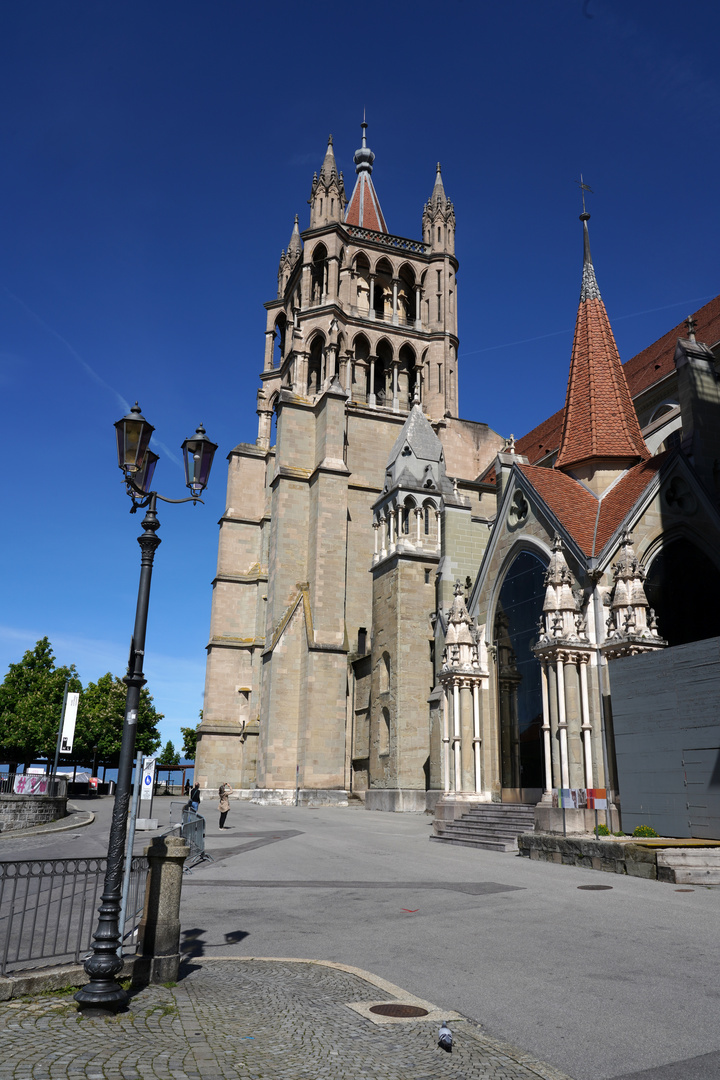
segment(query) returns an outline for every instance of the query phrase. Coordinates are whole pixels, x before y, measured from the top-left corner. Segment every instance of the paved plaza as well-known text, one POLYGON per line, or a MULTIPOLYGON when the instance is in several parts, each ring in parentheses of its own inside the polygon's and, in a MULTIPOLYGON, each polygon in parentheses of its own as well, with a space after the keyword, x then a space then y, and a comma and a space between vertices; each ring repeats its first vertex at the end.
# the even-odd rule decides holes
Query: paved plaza
MULTIPOLYGON (((720 889, 696 886, 691 891, 667 884, 524 860, 515 856, 429 843, 430 819, 423 815, 371 813, 358 808, 262 807, 232 800, 227 832, 219 832, 215 800, 203 806, 208 822, 207 847, 214 857, 185 876, 181 914, 184 976, 175 988, 151 988, 134 997, 130 1015, 107 1021, 77 1021, 68 998, 0 1005, 4 1047, 0 1061, 0 1077, 105 1077, 190 1076, 401 1077, 405 1078, 567 1076, 577 1080, 707 1080, 720 1077, 719 992, 716 965, 720 889), (437 1019, 380 1025, 348 1006, 354 1001, 384 1001, 400 996, 467 1019, 452 1021, 457 1047, 451 1058, 436 1049, 437 1019), (152 1045, 157 1034, 153 1071, 143 1071, 141 1049, 152 1045), (277 962, 279 957, 342 965, 342 969, 307 963, 277 962), (396 992, 379 992, 384 979, 396 992)), ((109 820, 109 800, 98 800, 95 823, 77 832, 0 842, 0 859, 102 854, 109 820)), ((155 810, 164 826, 170 810, 158 799, 155 810)))

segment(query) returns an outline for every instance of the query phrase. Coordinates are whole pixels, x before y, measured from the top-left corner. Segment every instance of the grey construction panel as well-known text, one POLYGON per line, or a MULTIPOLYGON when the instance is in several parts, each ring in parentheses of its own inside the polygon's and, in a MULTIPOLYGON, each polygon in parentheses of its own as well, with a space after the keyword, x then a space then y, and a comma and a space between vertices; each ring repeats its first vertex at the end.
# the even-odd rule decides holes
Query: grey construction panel
POLYGON ((610 681, 623 829, 630 833, 638 824, 649 824, 662 836, 720 839, 720 638, 713 638, 659 651, 610 661, 610 681))

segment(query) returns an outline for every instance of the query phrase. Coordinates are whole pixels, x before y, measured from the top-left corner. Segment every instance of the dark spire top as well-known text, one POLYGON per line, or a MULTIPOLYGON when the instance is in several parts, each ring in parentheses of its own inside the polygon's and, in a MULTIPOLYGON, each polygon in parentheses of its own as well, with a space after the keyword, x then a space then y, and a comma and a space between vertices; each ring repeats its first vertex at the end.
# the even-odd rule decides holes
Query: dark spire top
POLYGON ((372 166, 374 161, 375 155, 367 146, 366 132, 368 125, 364 118, 361 125, 362 135, 362 146, 354 153, 354 161, 356 168, 356 172, 359 176, 360 172, 372 173, 372 166))
POLYGON ((583 223, 583 269, 580 302, 590 299, 602 299, 598 285, 592 260, 587 222, 590 218, 590 214, 584 211, 579 218, 583 223))

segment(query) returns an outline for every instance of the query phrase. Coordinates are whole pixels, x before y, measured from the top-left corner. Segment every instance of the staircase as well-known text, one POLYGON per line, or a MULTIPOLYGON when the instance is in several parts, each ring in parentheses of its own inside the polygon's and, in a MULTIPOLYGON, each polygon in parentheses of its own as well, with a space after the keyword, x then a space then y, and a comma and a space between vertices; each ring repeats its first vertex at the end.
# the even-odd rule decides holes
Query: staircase
POLYGON ((514 804, 488 803, 474 807, 460 818, 453 821, 435 820, 434 825, 434 833, 430 836, 431 840, 445 843, 503 852, 518 852, 517 838, 521 833, 532 832, 534 827, 534 807, 530 805, 514 804))

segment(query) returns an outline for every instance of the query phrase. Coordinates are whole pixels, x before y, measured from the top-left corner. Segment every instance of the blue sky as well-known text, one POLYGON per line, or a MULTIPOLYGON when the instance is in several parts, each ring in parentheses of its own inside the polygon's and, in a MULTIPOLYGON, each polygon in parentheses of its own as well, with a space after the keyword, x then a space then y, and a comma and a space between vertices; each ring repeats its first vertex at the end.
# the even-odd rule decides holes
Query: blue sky
POLYGON ((172 499, 184 496, 179 445, 201 420, 219 448, 205 507, 163 506, 148 629, 146 675, 158 708, 166 714, 162 736, 178 741, 180 724, 195 724, 201 706, 218 522, 224 506, 227 451, 256 437, 255 396, 263 357, 264 303, 275 296, 278 257, 289 238, 295 212, 307 226, 309 186, 330 132, 349 189, 363 108, 367 110, 376 186, 390 232, 417 238, 437 159, 457 211, 461 414, 518 437, 563 403, 580 277, 579 174, 590 184, 591 236, 597 275, 624 361, 717 293, 717 196, 720 101, 717 60, 720 13, 715 3, 606 0, 512 0, 494 5, 455 0, 375 5, 243 4, 233 0, 31 0, 0 9, 1 168, 0 175, 0 373, 6 429, 0 671, 47 633, 60 662, 75 662, 84 681, 125 669, 139 573, 138 516, 131 517, 115 459, 113 423, 136 397, 158 433, 156 487, 172 499))

